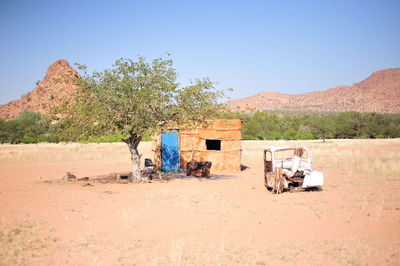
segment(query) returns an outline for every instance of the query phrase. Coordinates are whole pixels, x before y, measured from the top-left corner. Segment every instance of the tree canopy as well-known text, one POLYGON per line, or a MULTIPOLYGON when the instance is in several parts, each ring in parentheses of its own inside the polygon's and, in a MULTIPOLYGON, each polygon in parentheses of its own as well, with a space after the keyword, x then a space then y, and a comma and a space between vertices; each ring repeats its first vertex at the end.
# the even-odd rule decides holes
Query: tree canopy
POLYGON ((214 83, 207 78, 197 79, 191 82, 189 86, 184 87, 177 83, 177 72, 173 67, 172 60, 160 58, 147 62, 144 57, 139 57, 136 61, 132 59, 120 59, 115 62, 110 69, 90 74, 86 72, 86 66, 78 66, 84 72, 79 82, 79 89, 75 97, 63 104, 56 112, 62 115, 58 131, 60 136, 64 139, 76 140, 95 135, 105 135, 116 134, 120 135, 122 140, 127 143, 131 152, 133 165, 132 172, 134 180, 140 178, 139 163, 140 159, 137 149, 140 140, 145 136, 150 136, 163 130, 197 124, 217 114, 221 107, 217 100, 224 94, 214 88, 214 83))

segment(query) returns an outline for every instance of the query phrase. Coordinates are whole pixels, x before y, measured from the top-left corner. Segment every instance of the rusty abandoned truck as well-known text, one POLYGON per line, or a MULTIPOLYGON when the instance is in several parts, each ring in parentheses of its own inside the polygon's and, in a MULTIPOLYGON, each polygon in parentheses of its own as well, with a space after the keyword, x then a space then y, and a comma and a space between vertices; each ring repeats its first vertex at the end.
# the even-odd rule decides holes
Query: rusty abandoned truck
POLYGON ((264 176, 266 188, 272 192, 278 194, 287 191, 293 192, 311 190, 319 190, 322 188, 324 181, 324 176, 322 172, 316 171, 313 169, 311 152, 306 146, 271 146, 264 150, 264 176))

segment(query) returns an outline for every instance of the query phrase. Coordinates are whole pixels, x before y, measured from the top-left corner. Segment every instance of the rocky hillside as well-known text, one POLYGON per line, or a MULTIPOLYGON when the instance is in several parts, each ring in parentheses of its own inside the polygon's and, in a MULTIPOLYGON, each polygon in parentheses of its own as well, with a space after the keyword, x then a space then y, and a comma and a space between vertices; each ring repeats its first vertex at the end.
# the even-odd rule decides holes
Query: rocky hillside
MULTIPOLYGON (((400 113, 400 68, 391 68, 382 70, 375 72, 366 79, 350 86, 341 86, 322 91, 313 92, 301 94, 285 94, 270 92, 261 93, 250 97, 227 101, 225 104, 235 111, 254 112, 258 110, 285 112, 339 112, 352 110, 363 112, 396 113, 400 113)), ((59 59, 48 68, 45 78, 37 84, 33 90, 19 99, 0 106, 0 118, 7 119, 11 119, 15 117, 24 110, 28 110, 45 114, 49 114, 51 108, 60 104, 63 98, 70 96, 77 88, 73 80, 79 78, 77 71, 70 66, 66 60, 59 59)))
POLYGON ((391 68, 382 70, 375 72, 366 79, 350 86, 341 86, 322 91, 313 92, 301 94, 285 94, 269 92, 261 93, 250 97, 227 101, 225 104, 233 110, 250 112, 256 110, 299 112, 339 112, 352 110, 362 112, 396 113, 400 113, 400 68, 391 68))
POLYGON ((22 97, 21 98, 0 106, 0 118, 7 119, 11 119, 15 117, 24 110, 28 110, 44 114, 48 114, 53 107, 59 105, 64 97, 70 96, 77 88, 73 80, 80 77, 76 70, 72 68, 66 60, 60 59, 48 67, 48 69, 45 78, 37 84, 37 85, 33 90, 22 97))

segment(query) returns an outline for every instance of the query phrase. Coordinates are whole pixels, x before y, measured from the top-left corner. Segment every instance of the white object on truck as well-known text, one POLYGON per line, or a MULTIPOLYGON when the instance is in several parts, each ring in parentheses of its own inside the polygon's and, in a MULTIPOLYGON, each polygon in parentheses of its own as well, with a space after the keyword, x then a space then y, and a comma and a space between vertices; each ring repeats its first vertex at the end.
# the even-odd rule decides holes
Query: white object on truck
POLYGON ((299 168, 301 163, 301 158, 298 156, 294 156, 291 163, 291 170, 292 172, 296 172, 299 168))
POLYGON ((302 187, 304 188, 315 187, 322 187, 324 183, 324 176, 322 172, 316 171, 314 171, 309 174, 310 175, 305 175, 302 187))

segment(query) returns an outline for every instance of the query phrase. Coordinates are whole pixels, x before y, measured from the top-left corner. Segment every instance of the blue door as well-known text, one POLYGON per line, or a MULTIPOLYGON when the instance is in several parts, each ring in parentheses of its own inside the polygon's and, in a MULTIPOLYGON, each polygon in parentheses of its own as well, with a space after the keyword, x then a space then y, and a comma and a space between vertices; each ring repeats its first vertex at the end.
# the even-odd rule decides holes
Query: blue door
POLYGON ((161 150, 162 156, 162 172, 178 172, 179 168, 179 161, 178 140, 178 134, 175 132, 164 132, 161 137, 162 151, 161 150))

